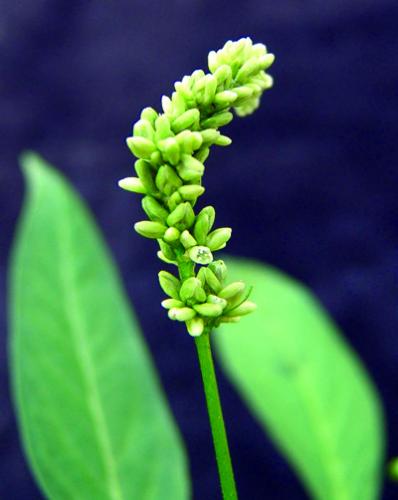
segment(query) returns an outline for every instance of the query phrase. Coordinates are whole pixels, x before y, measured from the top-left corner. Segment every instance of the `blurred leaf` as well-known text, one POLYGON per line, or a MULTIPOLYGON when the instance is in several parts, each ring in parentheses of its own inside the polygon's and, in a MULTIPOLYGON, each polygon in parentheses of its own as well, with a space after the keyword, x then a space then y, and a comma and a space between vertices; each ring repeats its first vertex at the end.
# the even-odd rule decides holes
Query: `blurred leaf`
POLYGON ((11 367, 18 417, 24 443, 30 463, 43 491, 51 499, 117 500, 128 499, 185 499, 189 497, 188 473, 183 445, 167 405, 138 326, 128 304, 115 267, 97 228, 82 202, 63 178, 36 156, 28 155, 22 160, 29 187, 28 195, 14 250, 11 273, 11 367))
POLYGON ((229 325, 213 334, 223 366, 245 401, 299 475, 314 498, 329 500, 375 500, 379 495, 384 443, 381 410, 375 390, 359 361, 344 341, 336 327, 319 304, 304 287, 278 271, 261 264, 241 260, 229 259, 228 264, 232 279, 241 279, 254 286, 253 300, 259 305, 257 311, 241 320, 237 325, 229 325))

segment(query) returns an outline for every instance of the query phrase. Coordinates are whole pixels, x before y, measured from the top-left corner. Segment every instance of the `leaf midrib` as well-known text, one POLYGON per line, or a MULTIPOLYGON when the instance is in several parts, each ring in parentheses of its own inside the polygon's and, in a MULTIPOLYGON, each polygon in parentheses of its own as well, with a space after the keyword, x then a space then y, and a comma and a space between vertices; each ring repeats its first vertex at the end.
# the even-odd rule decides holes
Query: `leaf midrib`
MULTIPOLYGON (((69 263, 76 260, 70 227, 65 218, 61 217, 63 224, 56 224, 57 231, 58 247, 62 257, 59 261, 66 264, 59 267, 59 276, 64 298, 64 306, 65 316, 71 327, 72 337, 75 347, 77 357, 88 392, 86 400, 90 415, 93 422, 93 429, 97 437, 101 458, 103 462, 108 491, 112 500, 123 500, 123 496, 116 464, 102 402, 98 389, 98 382, 94 365, 90 356, 87 337, 88 330, 76 299, 78 287, 77 287, 74 269, 69 263)), ((68 208, 68 198, 65 204, 68 208)))

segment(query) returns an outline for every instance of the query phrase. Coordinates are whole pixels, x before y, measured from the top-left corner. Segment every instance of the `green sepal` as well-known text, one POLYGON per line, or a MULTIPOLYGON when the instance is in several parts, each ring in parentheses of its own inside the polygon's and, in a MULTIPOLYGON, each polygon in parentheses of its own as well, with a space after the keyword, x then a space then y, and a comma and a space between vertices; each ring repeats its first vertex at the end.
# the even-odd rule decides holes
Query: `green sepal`
POLYGON ((188 230, 185 230, 181 233, 180 240, 181 243, 185 249, 188 249, 192 247, 197 245, 197 242, 188 230))
POLYGON ((180 287, 181 285, 180 280, 170 273, 166 271, 160 271, 158 274, 159 282, 162 289, 168 296, 177 300, 180 300, 179 293, 180 287))
POLYGON ((139 178, 135 177, 127 177, 118 181, 118 183, 119 187, 125 190, 130 192, 134 192, 140 194, 146 194, 146 190, 142 182, 139 178))
POLYGON ((190 184, 192 185, 187 185, 181 186, 178 190, 182 198, 186 201, 194 202, 200 196, 204 193, 205 189, 203 186, 194 184, 190 184))
POLYGON ((156 199, 151 196, 145 196, 142 200, 141 204, 144 211, 152 221, 155 221, 164 223, 168 216, 168 212, 156 199))
POLYGON ((244 282, 242 281, 238 281, 230 284, 223 288, 218 294, 218 296, 227 300, 233 297, 237 294, 244 290, 245 286, 246 286, 244 282))
POLYGON ((215 217, 215 209, 211 206, 207 206, 202 209, 196 217, 196 221, 194 227, 194 236, 197 241, 200 245, 204 245, 206 242, 207 236, 212 227, 214 223, 215 217))
POLYGON ((196 313, 194 309, 187 307, 183 307, 181 308, 171 308, 168 313, 169 318, 173 320, 178 320, 176 321, 184 322, 193 319, 196 315, 196 313))
POLYGON ((194 310, 199 314, 202 316, 209 317, 217 317, 221 315, 223 311, 223 308, 219 305, 217 304, 205 303, 203 304, 198 304, 193 306, 194 310))
POLYGON ((168 228, 159 222, 149 221, 142 221, 135 223, 134 228, 137 233, 147 238, 153 239, 157 239, 162 238, 168 228))
POLYGON ((174 135, 171 130, 170 122, 167 116, 163 114, 159 116, 156 120, 155 125, 155 137, 158 142, 163 140, 174 135))
POLYGON ((176 255, 172 247, 164 241, 162 239, 158 239, 158 243, 161 251, 164 256, 170 261, 175 261, 176 259, 176 255))
POLYGON ((177 141, 174 137, 168 137, 157 144, 162 153, 164 160, 169 162, 171 165, 175 166, 179 163, 180 159, 180 147, 177 141))
POLYGON ((156 186, 159 190, 167 196, 169 196, 183 184, 182 181, 172 167, 168 165, 164 165, 159 168, 156 176, 155 181, 156 186))
POLYGON ((161 302, 162 307, 166 309, 176 308, 180 308, 184 307, 184 303, 181 301, 171 298, 170 299, 166 299, 161 302))
POLYGON ((224 112, 218 113, 206 119, 202 122, 201 123, 201 127, 208 128, 218 128, 226 125, 232 121, 233 117, 232 113, 227 111, 228 112, 224 112))
POLYGON ((212 294, 211 294, 207 296, 207 302, 209 303, 218 305, 222 307, 224 311, 227 305, 227 301, 224 299, 212 294))
POLYGON ((257 308, 256 304, 248 300, 244 302, 239 306, 230 311, 225 314, 228 317, 234 317, 246 315, 252 312, 257 308))
POLYGON ((220 228, 213 231, 207 236, 206 240, 206 244, 212 251, 216 251, 222 248, 231 237, 232 232, 232 228, 228 228, 220 228))
POLYGON ((150 156, 156 149, 155 144, 150 140, 143 137, 129 137, 125 140, 129 148, 136 157, 144 159, 150 158, 150 156))
POLYGON ((216 260, 209 265, 209 269, 214 273, 222 285, 224 282, 227 276, 227 267, 224 261, 222 260, 216 260))
POLYGON ((135 170, 137 174, 145 188, 148 193, 153 193, 157 191, 154 180, 152 174, 153 170, 148 162, 142 159, 140 159, 135 162, 135 170))
POLYGON ((190 335, 194 337, 200 336, 203 333, 204 329, 204 323, 203 319, 198 317, 194 317, 193 319, 187 321, 186 324, 187 330, 190 335))
POLYGON ((135 124, 133 130, 133 134, 136 138, 137 136, 142 137, 148 139, 153 142, 154 134, 154 130, 149 120, 143 119, 139 119, 135 124))
POLYGON ((140 118, 143 119, 144 119, 150 122, 153 127, 155 124, 156 119, 158 118, 158 114, 154 109, 150 107, 145 107, 141 113, 140 118))
POLYGON ((163 238, 166 242, 171 243, 178 241, 180 237, 180 232, 177 228, 173 227, 169 227, 166 231, 163 237, 163 238))
POLYGON ((203 271, 205 280, 210 289, 217 294, 222 288, 222 285, 220 281, 217 277, 215 273, 209 267, 205 268, 204 266, 203 271))
POLYGON ((194 124, 199 122, 200 117, 200 113, 198 109, 194 108, 186 111, 173 121, 172 128, 175 133, 178 133, 190 127, 194 124))

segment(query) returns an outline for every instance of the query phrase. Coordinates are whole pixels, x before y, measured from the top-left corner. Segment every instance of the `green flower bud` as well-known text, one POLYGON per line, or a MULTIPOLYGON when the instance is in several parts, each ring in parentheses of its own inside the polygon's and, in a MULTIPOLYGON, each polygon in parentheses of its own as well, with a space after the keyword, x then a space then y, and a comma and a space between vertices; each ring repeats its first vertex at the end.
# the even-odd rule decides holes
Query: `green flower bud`
POLYGON ((238 96, 235 92, 229 90, 225 90, 225 91, 220 92, 215 95, 214 102, 217 106, 224 107, 228 107, 236 100, 238 96))
POLYGON ((159 168, 155 180, 156 187, 160 190, 159 191, 163 193, 167 196, 169 196, 183 184, 182 181, 172 167, 168 165, 164 165, 159 168))
POLYGON ((133 133, 135 137, 139 136, 148 139, 152 141, 154 136, 154 131, 151 124, 148 120, 144 119, 139 119, 135 124, 133 129, 133 133))
POLYGON ((198 278, 192 277, 187 279, 182 283, 179 295, 180 295, 180 299, 184 302, 188 302, 195 298, 195 301, 204 302, 206 299, 206 295, 202 287, 201 282, 198 278))
POLYGON ((141 221, 134 224, 134 228, 137 233, 147 238, 153 239, 157 239, 162 238, 168 228, 162 224, 158 222, 148 221, 141 221))
POLYGON ((220 146, 227 146, 231 144, 232 142, 232 141, 229 137, 224 135, 220 135, 217 139, 214 144, 220 146))
POLYGON ((218 113, 206 119, 202 122, 201 123, 201 127, 206 128, 218 128, 222 126, 226 125, 232 121, 233 117, 232 113, 226 111, 224 112, 218 113))
POLYGON ((161 99, 161 105, 164 113, 170 115, 172 114, 172 102, 170 98, 168 96, 164 95, 163 95, 161 99))
POLYGON ((191 184, 193 185, 189 185, 181 186, 178 190, 178 191, 183 199, 187 201, 194 202, 200 196, 204 193, 205 189, 205 188, 199 185, 191 184))
POLYGON ((145 188, 148 193, 152 193, 157 191, 154 180, 152 176, 153 171, 149 163, 142 159, 140 159, 135 162, 135 169, 137 174, 145 188))
POLYGON ((275 58, 274 54, 270 53, 268 53, 259 58, 259 62, 261 69, 261 70, 265 71, 266 70, 272 65, 275 60, 275 58))
POLYGON ((187 329, 189 334, 194 337, 200 336, 203 333, 204 329, 204 322, 202 318, 201 318, 196 317, 186 322, 187 329))
POLYGON ((218 293, 218 296, 225 299, 229 299, 237 294, 242 291, 245 287, 245 283, 241 281, 231 283, 224 288, 218 293))
POLYGON ((194 236, 198 243, 202 245, 205 244, 207 236, 213 225, 215 218, 215 209, 211 206, 207 206, 201 210, 196 218, 194 229, 194 236))
POLYGON ((175 226, 180 230, 187 227, 189 228, 193 223, 195 219, 195 216, 192 207, 188 201, 179 205, 171 212, 167 218, 167 224, 170 226, 175 226))
POLYGON ((194 310, 199 314, 202 316, 209 317, 217 317, 221 315, 223 311, 223 308, 219 305, 217 304, 205 303, 203 304, 198 304, 193 306, 194 310))
POLYGON ((200 117, 200 113, 198 109, 194 108, 187 111, 182 114, 172 122, 172 128, 175 133, 178 133, 190 127, 194 124, 199 122, 200 117))
POLYGON ((169 310, 168 315, 170 319, 175 320, 182 322, 184 322, 192 319, 195 317, 196 313, 194 310, 188 307, 183 307, 181 308, 173 308, 169 310))
POLYGON ((181 234, 180 239, 181 244, 183 245, 185 249, 188 249, 192 247, 197 245, 197 243, 195 239, 193 237, 188 230, 184 230, 181 234))
POLYGON ((167 116, 165 115, 161 115, 156 119, 155 126, 155 135, 156 141, 160 141, 174 135, 171 130, 170 122, 167 116))
POLYGON ((217 78, 213 77, 215 76, 207 74, 205 78, 206 79, 204 87, 204 92, 202 102, 203 106, 208 106, 212 103, 217 90, 217 87, 218 83, 217 78))
POLYGON ((209 269, 214 273, 220 282, 222 284, 226 278, 227 274, 227 268, 223 260, 218 260, 213 262, 209 265, 209 269))
POLYGON ((199 149, 202 144, 203 140, 201 134, 198 132, 192 132, 188 130, 184 130, 177 135, 176 138, 182 152, 189 155, 195 150, 199 149))
POLYGON ((209 148, 205 147, 202 147, 196 154, 195 152, 194 158, 195 158, 203 164, 208 157, 210 152, 209 148))
POLYGON ((176 261, 171 259, 169 259, 165 256, 161 250, 160 249, 157 253, 157 257, 162 261, 168 264, 177 265, 178 265, 176 261))
POLYGON ((127 191, 133 192, 141 194, 146 194, 146 190, 140 179, 136 177, 129 177, 119 180, 118 183, 119 187, 127 191))
POLYGON ((257 57, 253 57, 246 61, 243 65, 239 70, 235 78, 236 81, 242 83, 246 80, 252 75, 261 71, 261 65, 258 58, 257 57))
POLYGON ((150 196, 145 196, 142 200, 142 207, 144 211, 152 221, 163 222, 167 219, 168 213, 166 209, 154 198, 150 196))
POLYGON ((174 299, 166 299, 161 302, 162 307, 166 309, 176 308, 180 308, 184 307, 184 303, 178 300, 174 299))
POLYGON ((172 102, 174 111, 177 116, 182 115, 186 110, 186 105, 184 97, 179 93, 177 92, 173 92, 172 97, 172 102))
POLYGON ((238 293, 229 299, 228 300, 228 307, 227 305, 226 311, 230 311, 241 305, 242 303, 248 299, 252 291, 253 287, 245 287, 242 291, 238 293))
POLYGON ((208 248, 204 246, 196 246, 191 248, 188 252, 189 258, 194 262, 198 264, 205 265, 206 265, 212 262, 213 258, 213 256, 209 248, 208 248))
POLYGON ((176 91, 184 100, 188 101, 193 98, 192 92, 189 87, 189 86, 186 81, 184 82, 185 81, 181 82, 176 82, 174 86, 176 90, 176 91))
POLYGON ((172 243, 179 240, 180 236, 180 232, 177 228, 173 227, 169 227, 166 231, 163 238, 166 242, 171 243, 172 243))
POLYGON ((218 85, 222 85, 224 82, 226 86, 228 86, 232 79, 232 71, 230 66, 224 64, 224 65, 218 67, 214 72, 212 71, 217 80, 218 84, 218 85))
POLYGON ((140 118, 146 120, 150 122, 153 127, 158 116, 158 114, 153 108, 149 107, 145 107, 141 113, 141 114, 140 118))
POLYGON ((234 309, 230 311, 225 315, 228 317, 234 317, 246 315, 252 312, 257 308, 256 304, 250 301, 246 301, 241 304, 241 305, 234 309))
POLYGON ((175 210, 175 208, 183 202, 183 200, 179 192, 180 191, 174 191, 172 195, 168 198, 167 203, 169 210, 171 211, 175 210))
POLYGON ((158 239, 158 243, 161 251, 164 256, 170 261, 174 262, 176 260, 176 256, 172 247, 165 242, 161 239, 158 239))
POLYGON ((149 160, 152 166, 156 169, 163 163, 163 160, 160 151, 156 150, 151 155, 149 160))
POLYGON ((207 236, 206 240, 206 244, 212 251, 216 251, 224 247, 226 243, 231 237, 232 229, 230 228, 220 228, 213 231, 207 236))
POLYGON ((245 99, 252 96, 254 91, 250 88, 246 86, 238 86, 240 87, 235 87, 233 90, 233 92, 237 94, 238 98, 236 102, 234 104, 236 105, 238 101, 245 99))
POLYGON ((173 137, 169 137, 158 143, 159 148, 162 152, 163 158, 174 166, 178 164, 180 160, 180 148, 175 138, 173 137))
POLYGON ((194 181, 200 179, 204 172, 204 165, 199 161, 193 157, 184 153, 182 156, 182 162, 177 168, 178 173, 183 180, 188 181, 194 181))
POLYGON ((213 144, 219 138, 220 134, 218 130, 211 128, 207 129, 205 129, 200 132, 203 139, 203 142, 207 144, 213 144))
POLYGON ((160 285, 163 291, 170 297, 177 300, 180 300, 179 294, 180 286, 180 280, 170 273, 166 271, 161 271, 158 273, 159 281, 160 285))
POLYGON ((216 293, 218 293, 222 288, 220 281, 212 270, 209 267, 205 268, 206 267, 202 268, 204 270, 204 274, 205 280, 210 289, 216 293))
POLYGON ((213 73, 215 72, 218 67, 218 61, 217 52, 215 51, 210 51, 208 55, 208 64, 209 70, 213 73))
POLYGON ((212 304, 216 304, 222 307, 223 310, 227 305, 227 301, 215 295, 210 294, 210 295, 207 296, 207 302, 212 304))
POLYGON ((152 141, 143 137, 129 137, 125 140, 128 146, 134 155, 138 158, 149 158, 151 154, 155 151, 156 147, 152 141))
POLYGON ((201 281, 202 285, 202 287, 204 287, 206 283, 206 269, 209 269, 205 267, 201 267, 199 270, 199 271, 197 274, 197 278, 201 281))

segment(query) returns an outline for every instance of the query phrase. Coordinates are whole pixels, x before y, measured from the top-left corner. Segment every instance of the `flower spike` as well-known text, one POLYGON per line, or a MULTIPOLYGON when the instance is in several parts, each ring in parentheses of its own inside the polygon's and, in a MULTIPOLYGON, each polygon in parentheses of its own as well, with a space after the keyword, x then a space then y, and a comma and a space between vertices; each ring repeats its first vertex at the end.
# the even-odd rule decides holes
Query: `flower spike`
POLYGON ((225 247, 233 231, 226 227, 214 229, 215 211, 213 207, 207 206, 195 214, 194 207, 204 192, 202 181, 205 170, 204 163, 208 156, 212 145, 227 146, 232 142, 230 138, 220 133, 218 129, 228 124, 233 118, 232 110, 239 116, 250 115, 259 105, 263 92, 272 87, 273 79, 266 72, 274 60, 274 55, 269 53, 263 44, 254 44, 250 38, 243 38, 237 41, 228 41, 220 50, 210 52, 208 58, 209 73, 197 70, 174 85, 175 90, 171 96, 162 96, 161 103, 163 113, 159 113, 150 107, 145 108, 133 128, 133 135, 125 141, 136 159, 135 166, 137 177, 128 177, 119 181, 119 186, 128 191, 144 195, 141 206, 150 220, 138 222, 134 226, 137 232, 145 237, 157 240, 160 248, 158 255, 161 261, 178 266, 179 278, 164 270, 159 273, 160 286, 169 297, 161 303, 168 311, 169 319, 185 322, 189 335, 198 336, 223 322, 235 322, 255 309, 255 304, 247 300, 251 290, 242 281, 226 285, 226 267, 223 261, 214 259, 213 253, 225 247))

